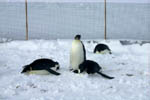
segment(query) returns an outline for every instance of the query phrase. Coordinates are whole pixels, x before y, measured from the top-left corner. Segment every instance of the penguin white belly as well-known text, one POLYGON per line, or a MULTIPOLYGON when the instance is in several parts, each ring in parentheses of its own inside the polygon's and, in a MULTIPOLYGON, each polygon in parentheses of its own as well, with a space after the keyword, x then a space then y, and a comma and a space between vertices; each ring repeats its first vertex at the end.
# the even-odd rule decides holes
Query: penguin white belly
POLYGON ((106 54, 110 52, 109 50, 104 50, 100 52, 96 51, 96 54, 106 54))
POLYGON ((48 71, 44 70, 31 70, 33 71, 29 71, 25 74, 31 74, 42 75, 46 75, 50 74, 48 71))
POLYGON ((72 44, 72 46, 70 58, 70 65, 73 70, 74 70, 78 69, 79 65, 84 61, 84 55, 83 46, 81 42, 76 40, 74 40, 72 44))

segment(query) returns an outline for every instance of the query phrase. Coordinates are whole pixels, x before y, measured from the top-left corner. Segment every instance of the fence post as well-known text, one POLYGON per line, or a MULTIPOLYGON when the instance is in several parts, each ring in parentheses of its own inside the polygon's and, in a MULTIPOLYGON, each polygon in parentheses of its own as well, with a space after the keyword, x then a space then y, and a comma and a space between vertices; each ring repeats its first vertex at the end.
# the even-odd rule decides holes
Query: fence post
POLYGON ((106 0, 104 0, 104 38, 106 41, 107 37, 107 27, 106 23, 107 25, 107 20, 106 11, 107 9, 106 8, 107 4, 106 6, 106 0))
POLYGON ((27 9, 28 11, 27 4, 27 0, 25 0, 25 9, 26 21, 26 40, 28 40, 28 12, 27 9))

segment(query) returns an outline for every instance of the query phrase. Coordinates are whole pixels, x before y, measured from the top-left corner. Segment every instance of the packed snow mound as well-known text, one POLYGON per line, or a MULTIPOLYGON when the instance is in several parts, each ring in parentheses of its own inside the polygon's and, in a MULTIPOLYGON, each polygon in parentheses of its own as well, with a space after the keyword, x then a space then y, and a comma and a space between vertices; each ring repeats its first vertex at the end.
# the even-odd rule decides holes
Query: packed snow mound
POLYGON ((69 71, 69 62, 70 52, 72 40, 37 40, 21 41, 12 41, 4 42, 0 43, 0 100, 149 100, 150 98, 150 53, 150 42, 142 45, 137 44, 127 45, 122 45, 119 41, 115 40, 106 41, 102 40, 90 41, 92 40, 84 40, 83 42, 85 46, 87 54, 87 59, 93 60, 100 64, 102 68, 102 72, 110 76, 114 76, 116 78, 112 80, 105 79, 101 76, 97 74, 91 75, 87 75, 86 73, 80 74, 76 74, 69 71), (28 64, 39 58, 47 58, 52 59, 59 62, 60 66, 60 70, 58 71, 62 74, 60 76, 48 75, 25 75, 20 73, 23 66, 28 64), (103 55, 99 54, 94 54, 93 52, 94 48, 97 43, 104 43, 108 45, 112 51, 112 55, 108 54, 103 55))

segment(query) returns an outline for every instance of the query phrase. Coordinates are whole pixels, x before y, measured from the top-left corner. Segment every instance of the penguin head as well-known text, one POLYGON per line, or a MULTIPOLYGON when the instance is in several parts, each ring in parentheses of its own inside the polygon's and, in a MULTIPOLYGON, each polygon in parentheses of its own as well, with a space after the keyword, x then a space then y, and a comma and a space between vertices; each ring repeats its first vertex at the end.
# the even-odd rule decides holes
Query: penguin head
POLYGON ((72 72, 80 74, 81 73, 80 69, 77 69, 72 72))
POLYGON ((85 69, 84 63, 83 65, 82 62, 79 66, 80 72, 83 72, 85 69))
POLYGON ((76 35, 74 39, 76 40, 80 40, 81 36, 82 35, 76 35))
POLYGON ((22 72, 20 73, 24 73, 30 71, 30 67, 31 66, 28 65, 24 66, 22 72))
POLYGON ((60 67, 58 62, 55 62, 55 70, 59 70, 59 66, 60 67))

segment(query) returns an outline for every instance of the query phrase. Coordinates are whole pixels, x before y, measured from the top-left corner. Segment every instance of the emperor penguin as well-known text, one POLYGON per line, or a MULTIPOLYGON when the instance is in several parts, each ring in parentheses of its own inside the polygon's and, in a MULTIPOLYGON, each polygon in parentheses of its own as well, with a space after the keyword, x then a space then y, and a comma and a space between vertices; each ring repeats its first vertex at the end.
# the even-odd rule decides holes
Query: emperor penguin
POLYGON ((106 54, 107 53, 112 54, 112 53, 109 47, 105 44, 97 44, 95 47, 94 51, 93 52, 97 54, 106 54))
POLYGON ((83 43, 80 39, 81 39, 81 35, 76 35, 74 38, 73 42, 72 43, 71 51, 70 58, 70 70, 77 70, 78 69, 80 64, 84 62, 86 59, 86 52, 85 47, 83 43))
POLYGON ((47 75, 51 73, 52 74, 56 75, 60 75, 61 74, 55 71, 59 69, 59 63, 57 62, 52 61, 54 60, 44 58, 42 59, 38 59, 32 62, 31 64, 27 65, 24 66, 22 72, 20 73, 30 74, 45 75, 47 75))
POLYGON ((75 73, 79 73, 86 72, 89 74, 92 74, 97 73, 104 77, 105 78, 110 79, 114 79, 114 77, 111 77, 103 73, 101 70, 102 69, 98 63, 94 61, 90 60, 85 60, 84 62, 79 65, 79 69, 78 70, 74 70, 75 73))

